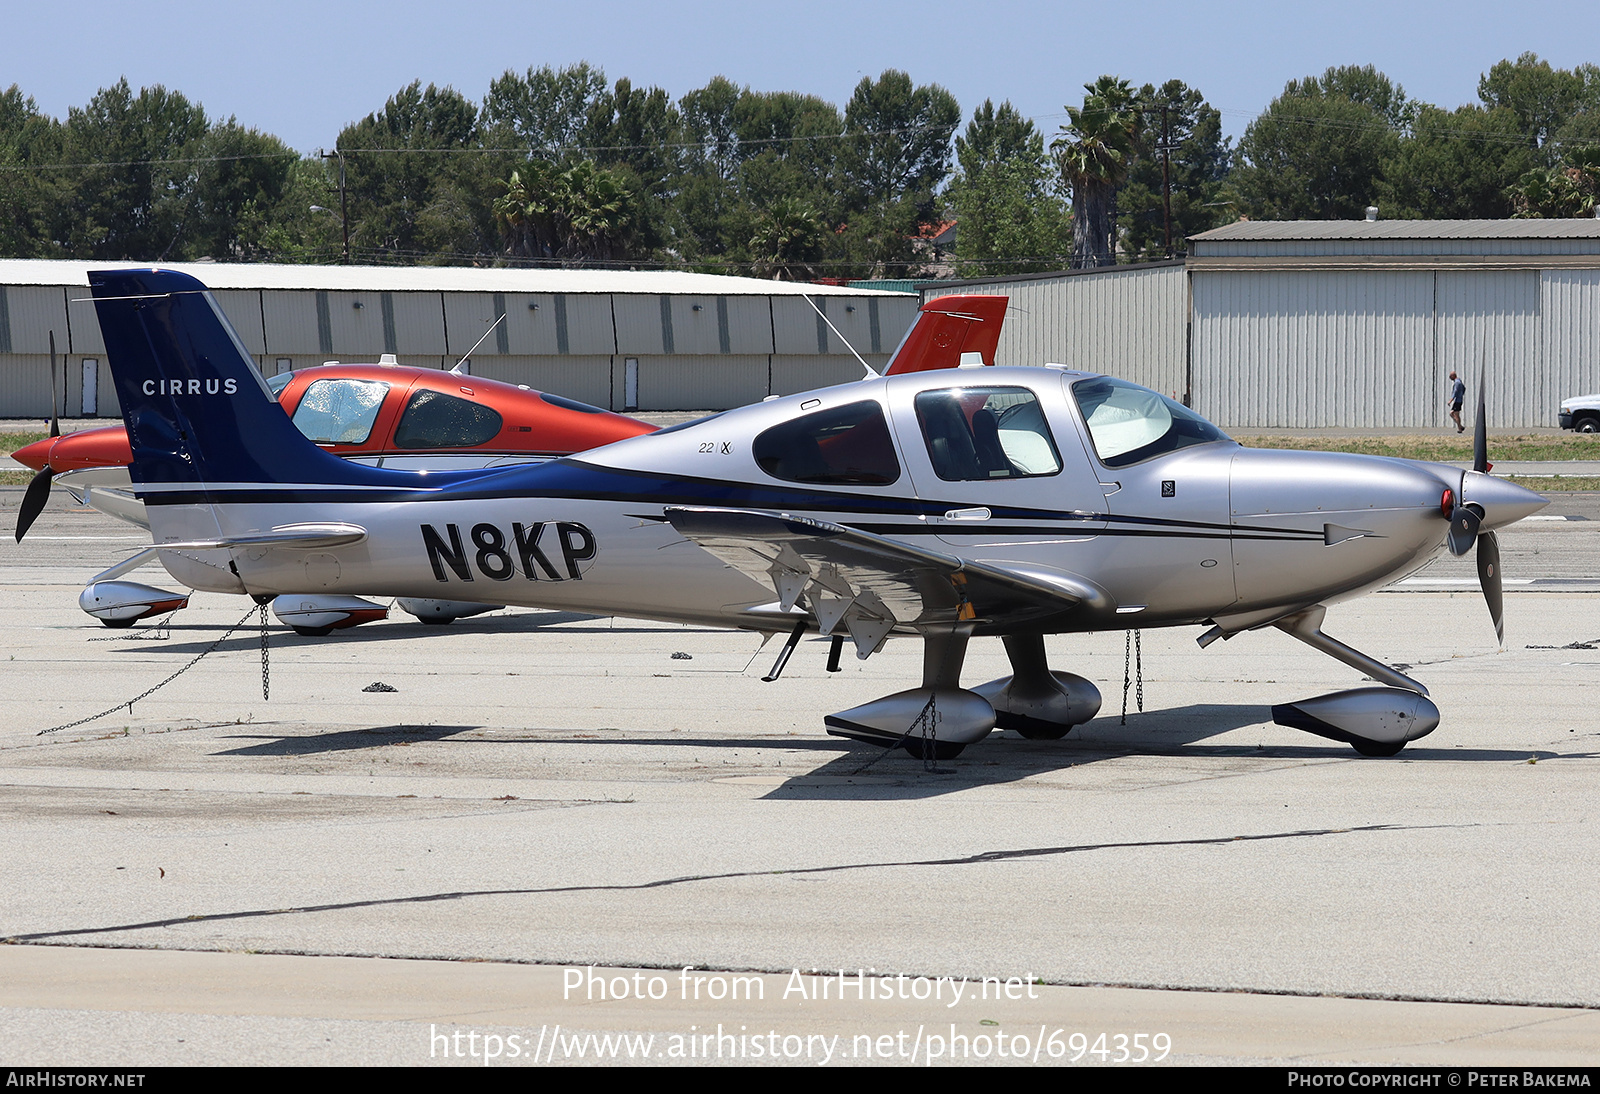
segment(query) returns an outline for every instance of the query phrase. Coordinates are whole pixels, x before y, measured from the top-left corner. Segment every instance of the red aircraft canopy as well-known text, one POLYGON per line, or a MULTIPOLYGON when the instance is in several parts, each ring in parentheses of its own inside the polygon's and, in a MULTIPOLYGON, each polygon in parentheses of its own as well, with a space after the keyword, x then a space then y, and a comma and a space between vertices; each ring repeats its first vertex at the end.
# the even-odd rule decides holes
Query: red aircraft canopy
MULTIPOLYGON (((381 392, 381 403, 370 418, 365 437, 323 443, 329 450, 344 456, 381 455, 422 452, 453 453, 568 455, 652 431, 658 428, 633 418, 513 384, 434 369, 398 365, 340 364, 297 370, 277 397, 286 412, 294 416, 307 392, 319 383, 366 385, 368 391, 381 392), (435 408, 431 419, 473 427, 457 439, 435 428, 418 430, 417 421, 424 407, 435 408), (475 411, 440 414, 435 406, 441 398, 474 405, 475 411)), ((92 467, 128 465, 133 457, 124 426, 108 426, 41 440, 15 451, 12 458, 38 471, 48 465, 55 474, 92 467)))

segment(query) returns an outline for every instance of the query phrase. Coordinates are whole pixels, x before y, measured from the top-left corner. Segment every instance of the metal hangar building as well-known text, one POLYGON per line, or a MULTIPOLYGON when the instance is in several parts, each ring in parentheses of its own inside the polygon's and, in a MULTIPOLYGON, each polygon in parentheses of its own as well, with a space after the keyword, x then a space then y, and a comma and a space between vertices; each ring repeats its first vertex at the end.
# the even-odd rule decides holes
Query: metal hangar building
MULTIPOLYGON (((849 346, 880 370, 911 325, 919 302, 913 293, 789 283, 685 272, 171 263, 209 286, 265 375, 334 361, 374 361, 387 352, 403 364, 450 368, 482 339, 467 368, 472 374, 514 382, 615 410, 716 410, 858 378, 863 373, 849 346), (826 323, 805 297, 827 314, 826 323)), ((134 263, 0 259, 0 417, 45 416, 50 412, 49 338, 52 331, 66 376, 66 414, 77 418, 120 414, 87 284, 88 271, 134 263)))
POLYGON ((1012 298, 998 356, 1000 363, 1037 364, 1051 361, 1114 374, 1181 398, 1226 429, 1319 428, 1430 429, 1444 425, 1448 372, 1458 371, 1475 393, 1480 371, 1486 376, 1490 425, 1502 428, 1554 426, 1561 399, 1600 390, 1600 220, 1402 221, 1241 222, 1191 237, 1187 260, 919 286, 924 299, 952 292, 1002 292, 1012 298))

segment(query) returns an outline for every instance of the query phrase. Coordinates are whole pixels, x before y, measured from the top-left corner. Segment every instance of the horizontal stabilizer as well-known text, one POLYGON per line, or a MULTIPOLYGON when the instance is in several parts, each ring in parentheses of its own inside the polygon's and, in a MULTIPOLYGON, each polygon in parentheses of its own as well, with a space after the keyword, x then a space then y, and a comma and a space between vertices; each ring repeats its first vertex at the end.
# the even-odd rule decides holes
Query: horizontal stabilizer
POLYGON ((357 525, 344 523, 305 523, 279 526, 267 531, 212 539, 161 543, 155 545, 157 549, 203 550, 239 547, 291 547, 305 549, 323 549, 351 545, 365 541, 367 530, 357 525))

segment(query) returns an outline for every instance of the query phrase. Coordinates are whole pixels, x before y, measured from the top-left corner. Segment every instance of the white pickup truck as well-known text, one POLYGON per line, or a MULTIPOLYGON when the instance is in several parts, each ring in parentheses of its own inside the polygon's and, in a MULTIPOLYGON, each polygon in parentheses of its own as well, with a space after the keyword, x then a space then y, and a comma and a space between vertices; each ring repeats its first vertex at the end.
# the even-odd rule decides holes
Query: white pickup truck
POLYGON ((1561 403, 1557 421, 1561 428, 1570 429, 1583 433, 1600 433, 1600 393, 1569 398, 1561 403))

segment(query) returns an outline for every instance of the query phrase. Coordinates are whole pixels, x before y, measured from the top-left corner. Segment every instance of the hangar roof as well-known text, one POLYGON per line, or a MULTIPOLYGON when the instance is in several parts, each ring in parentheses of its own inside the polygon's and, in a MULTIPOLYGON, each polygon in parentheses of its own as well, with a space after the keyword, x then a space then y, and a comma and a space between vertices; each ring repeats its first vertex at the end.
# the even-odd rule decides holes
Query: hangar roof
POLYGON ((1495 269, 1600 268, 1600 219, 1402 220, 1386 221, 1242 221, 1190 237, 1189 271, 1239 269, 1440 269, 1449 268, 1495 269))
MULTIPOLYGON (((214 289, 315 290, 382 292, 386 291, 636 294, 713 296, 724 295, 867 297, 885 295, 884 291, 678 271, 433 267, 195 263, 159 263, 161 267, 188 273, 214 289)), ((149 263, 11 259, 0 261, 0 285, 87 286, 87 273, 92 270, 149 267, 149 263)))
POLYGON ((1200 242, 1248 241, 1346 240, 1541 239, 1600 239, 1600 219, 1530 219, 1495 220, 1261 221, 1241 221, 1189 237, 1200 242))

